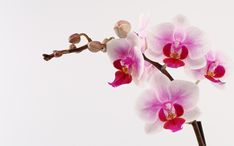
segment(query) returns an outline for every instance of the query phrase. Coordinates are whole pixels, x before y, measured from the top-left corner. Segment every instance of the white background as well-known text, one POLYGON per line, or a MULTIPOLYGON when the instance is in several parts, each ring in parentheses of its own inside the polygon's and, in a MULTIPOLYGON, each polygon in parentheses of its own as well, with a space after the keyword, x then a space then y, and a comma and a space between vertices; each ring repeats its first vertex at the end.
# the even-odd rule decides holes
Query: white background
MULTIPOLYGON (((232 58, 234 47, 233 39, 234 29, 234 4, 232 0, 170 0, 134 1, 118 0, 114 1, 108 0, 40 0, 36 1, 30 0, 0 0, 0 65, 1 69, 0 74, 0 146, 126 146, 196 146, 197 142, 191 126, 186 125, 182 131, 175 133, 166 130, 156 135, 145 135, 144 130, 144 122, 139 119, 134 108, 137 97, 141 89, 133 85, 116 88, 112 88, 106 83, 113 80, 115 71, 106 54, 101 53, 93 54, 87 51, 77 54, 70 54, 58 59, 54 59, 48 62, 43 61, 41 53, 49 53, 54 49, 62 49, 67 47, 67 37, 71 34, 77 32, 86 32, 95 40, 101 40, 106 37, 114 36, 113 25, 118 19, 128 19, 136 29, 140 13, 150 12, 152 16, 152 25, 171 20, 178 14, 182 14, 189 18, 190 22, 206 32, 211 44, 211 48, 220 50, 232 58)), ((198 120, 202 120, 207 140, 208 146, 234 146, 233 136, 234 124, 234 100, 233 91, 234 83, 231 73, 226 80, 227 84, 225 89, 218 89, 207 81, 200 82, 201 91, 199 105, 202 111, 202 115, 198 120)), ((185 75, 182 70, 172 71, 174 78, 183 78, 192 80, 185 75)))

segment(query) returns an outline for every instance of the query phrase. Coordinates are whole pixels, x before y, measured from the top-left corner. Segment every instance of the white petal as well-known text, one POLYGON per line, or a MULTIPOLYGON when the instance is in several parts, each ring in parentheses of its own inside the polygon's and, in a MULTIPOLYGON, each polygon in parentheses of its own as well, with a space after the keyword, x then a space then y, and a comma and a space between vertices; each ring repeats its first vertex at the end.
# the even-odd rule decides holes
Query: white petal
POLYGON ((116 39, 109 41, 107 44, 107 52, 109 56, 112 61, 118 59, 120 59, 126 57, 128 55, 131 48, 131 46, 127 40, 125 39, 116 39))
POLYGON ((156 62, 163 63, 163 56, 162 52, 159 53, 155 52, 149 48, 147 49, 146 49, 145 53, 144 51, 145 56, 151 60, 156 62))
POLYGON ((163 123, 159 120, 154 123, 147 123, 145 126, 145 132, 148 134, 154 134, 158 133, 163 130, 163 123))
POLYGON ((169 90, 169 86, 171 83, 171 82, 165 75, 160 72, 157 72, 153 77, 152 76, 151 87, 155 90, 160 101, 163 102, 168 101, 170 97, 169 90))
POLYGON ((188 27, 186 31, 186 38, 183 42, 189 50, 189 54, 190 58, 195 59, 203 57, 208 51, 207 46, 207 42, 204 36, 204 34, 199 28, 195 27, 188 27))
POLYGON ((141 77, 144 71, 144 59, 142 54, 140 48, 135 47, 131 50, 133 61, 134 59, 134 65, 133 63, 134 68, 133 66, 133 71, 132 75, 135 81, 139 80, 141 77))
POLYGON ((184 111, 184 113, 183 117, 187 118, 186 119, 186 121, 190 122, 198 119, 198 118, 201 114, 200 109, 196 107, 197 108, 191 109, 193 110, 184 111))
POLYGON ((183 106, 184 110, 188 110, 193 109, 197 105, 199 93, 199 89, 197 85, 194 83, 186 81, 179 80, 176 80, 172 81, 169 89, 171 94, 171 100, 183 106))
POLYGON ((185 73, 190 76, 196 80, 201 80, 205 78, 205 76, 204 76, 206 73, 206 67, 199 69, 192 70, 194 69, 187 68, 183 68, 185 69, 185 73))
POLYGON ((140 49, 141 45, 140 40, 136 33, 134 32, 130 32, 127 36, 127 38, 126 38, 129 42, 132 47, 139 47, 140 49))
POLYGON ((187 63, 185 63, 188 68, 193 69, 200 69, 206 66, 206 62, 207 64, 205 57, 201 57, 203 58, 194 59, 188 58, 184 61, 187 63))

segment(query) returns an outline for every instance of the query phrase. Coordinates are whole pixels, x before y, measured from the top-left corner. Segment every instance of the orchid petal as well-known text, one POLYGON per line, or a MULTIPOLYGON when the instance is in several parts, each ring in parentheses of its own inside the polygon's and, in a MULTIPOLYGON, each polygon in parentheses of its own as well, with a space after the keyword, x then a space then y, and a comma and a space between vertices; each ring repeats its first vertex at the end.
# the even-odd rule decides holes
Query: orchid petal
POLYGON ((196 69, 200 69, 206 66, 206 59, 204 57, 195 59, 188 58, 184 61, 187 63, 185 63, 187 66, 188 67, 191 69, 195 70, 196 69))
POLYGON ((133 68, 132 75, 136 81, 140 79, 144 72, 144 59, 140 49, 135 47, 135 48, 132 49, 130 53, 131 53, 131 57, 132 57, 134 61, 133 64, 133 68))
POLYGON ((150 122, 152 123, 158 120, 158 112, 162 105, 162 104, 158 98, 157 94, 152 90, 147 90, 141 94, 137 103, 137 107, 136 107, 140 117, 148 122, 150 122))
POLYGON ((152 31, 152 33, 150 33, 148 39, 147 37, 148 43, 148 45, 151 50, 157 54, 160 54, 162 51, 163 47, 167 44, 172 42, 173 40, 174 25, 170 23, 165 23, 161 24, 155 27, 152 31))
POLYGON ((170 120, 165 123, 164 126, 165 129, 169 129, 173 132, 176 132, 182 129, 182 126, 185 122, 186 121, 182 118, 176 118, 171 120, 170 120))
POLYGON ((158 73, 155 74, 152 80, 151 85, 157 94, 158 98, 161 102, 165 102, 169 100, 170 94, 169 95, 169 90, 168 88, 171 83, 171 81, 164 75, 158 72, 158 73))
POLYGON ((131 83, 132 79, 131 75, 125 73, 121 71, 117 71, 115 74, 115 78, 113 82, 108 84, 112 85, 110 86, 116 87, 121 86, 119 85, 127 84, 131 83))
POLYGON ((175 68, 181 67, 185 65, 186 64, 182 61, 178 59, 170 58, 165 58, 163 61, 168 67, 175 68))
POLYGON ((188 27, 186 30, 186 37, 184 41, 183 42, 184 46, 185 44, 186 46, 189 50, 189 54, 190 58, 195 59, 200 58, 206 54, 208 50, 206 48, 206 43, 204 39, 204 35, 202 31, 199 28, 195 27, 188 27))
POLYGON ((217 78, 220 78, 224 76, 225 72, 225 68, 223 66, 219 65, 219 67, 218 65, 214 71, 215 76, 213 77, 217 78))
POLYGON ((171 100, 178 104, 179 104, 183 107, 185 111, 194 108, 196 106, 198 99, 199 89, 197 85, 191 82, 179 80, 176 80, 172 81, 169 88, 171 95, 171 100))
POLYGON ((109 41, 107 44, 107 52, 109 56, 112 61, 115 60, 125 58, 127 55, 128 57, 129 52, 131 48, 131 46, 129 42, 125 39, 116 39, 109 41))
POLYGON ((163 128, 163 123, 159 120, 153 123, 147 123, 145 126, 145 132, 148 134, 155 134, 163 130, 162 126, 163 128))
POLYGON ((183 114, 183 116, 186 120, 187 121, 193 121, 197 119, 200 115, 201 113, 199 108, 198 107, 194 108, 191 110, 184 111, 186 112, 183 114))

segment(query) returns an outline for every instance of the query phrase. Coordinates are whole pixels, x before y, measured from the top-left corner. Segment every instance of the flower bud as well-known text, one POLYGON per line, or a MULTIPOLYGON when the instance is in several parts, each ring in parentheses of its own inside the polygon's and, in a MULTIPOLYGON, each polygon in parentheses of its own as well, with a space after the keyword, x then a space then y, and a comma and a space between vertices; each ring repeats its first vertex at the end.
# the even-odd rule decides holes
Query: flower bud
POLYGON ((79 43, 81 39, 79 34, 77 33, 73 34, 69 37, 69 42, 73 44, 79 43))
POLYGON ((97 52, 103 49, 104 48, 104 44, 100 43, 102 42, 96 41, 92 41, 88 43, 88 49, 92 52, 97 52))
POLYGON ((128 21, 122 20, 121 20, 117 22, 114 27, 115 32, 118 37, 123 38, 127 37, 127 35, 130 31, 131 29, 131 25, 128 21))

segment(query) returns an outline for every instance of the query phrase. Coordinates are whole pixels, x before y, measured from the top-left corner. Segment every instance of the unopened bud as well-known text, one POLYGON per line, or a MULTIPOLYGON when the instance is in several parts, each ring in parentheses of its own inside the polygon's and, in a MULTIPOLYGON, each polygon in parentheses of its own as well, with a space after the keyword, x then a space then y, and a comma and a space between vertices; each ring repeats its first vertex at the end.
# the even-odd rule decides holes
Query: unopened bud
POLYGON ((88 43, 88 49, 92 52, 97 52, 103 49, 104 48, 104 44, 100 43, 102 42, 96 41, 92 41, 88 43))
POLYGON ((73 44, 79 43, 81 39, 79 34, 77 33, 73 34, 69 37, 69 42, 73 44))
POLYGON ((124 20, 121 20, 117 22, 114 27, 115 32, 118 37, 122 38, 126 38, 128 33, 130 32, 131 28, 131 24, 129 22, 124 20))

